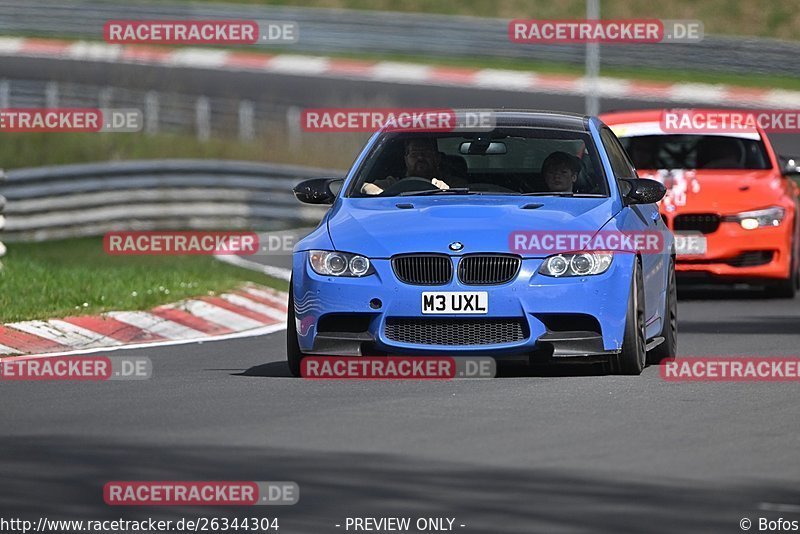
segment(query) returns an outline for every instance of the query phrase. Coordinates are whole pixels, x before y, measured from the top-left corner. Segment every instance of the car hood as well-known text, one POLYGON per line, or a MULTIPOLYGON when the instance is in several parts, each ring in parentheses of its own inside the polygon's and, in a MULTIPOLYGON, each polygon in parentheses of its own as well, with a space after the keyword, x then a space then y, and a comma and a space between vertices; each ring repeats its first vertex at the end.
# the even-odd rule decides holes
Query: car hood
POLYGON ((365 254, 375 258, 387 258, 399 253, 422 252, 450 253, 449 245, 457 240, 464 245, 463 252, 509 252, 509 234, 516 231, 597 231, 611 218, 613 203, 610 198, 581 198, 454 195, 431 197, 343 198, 331 214, 328 223, 330 237, 337 250, 365 254))
POLYGON ((781 179, 773 170, 688 170, 675 169, 671 170, 638 170, 639 177, 655 179, 663 183, 667 189, 667 193, 661 203, 661 210, 670 213, 698 213, 705 212, 729 214, 766 207, 779 201, 783 188, 781 179))

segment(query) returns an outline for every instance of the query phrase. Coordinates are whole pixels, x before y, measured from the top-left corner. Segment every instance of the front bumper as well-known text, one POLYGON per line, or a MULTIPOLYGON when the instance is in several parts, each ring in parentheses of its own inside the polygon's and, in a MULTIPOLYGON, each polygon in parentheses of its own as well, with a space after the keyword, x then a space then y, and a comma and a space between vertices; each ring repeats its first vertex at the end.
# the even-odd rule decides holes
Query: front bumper
POLYGON ((791 221, 784 220, 780 226, 745 230, 736 222, 721 222, 719 227, 714 233, 704 234, 707 240, 707 253, 702 255, 681 255, 676 257, 676 271, 679 275, 705 277, 711 277, 728 281, 767 279, 779 280, 788 278, 790 272, 792 228, 791 221))
POLYGON ((538 274, 542 259, 523 259, 520 270, 514 280, 506 284, 490 286, 474 286, 461 284, 455 276, 447 285, 419 286, 402 283, 395 276, 389 259, 372 259, 375 273, 362 278, 351 278, 320 276, 309 268, 306 252, 295 252, 293 260, 293 291, 295 299, 296 329, 301 351, 312 354, 352 355, 377 354, 400 355, 486 355, 498 357, 545 354, 557 358, 569 358, 616 353, 621 350, 634 255, 617 253, 609 270, 601 275, 570 278, 553 278, 538 274), (387 324, 398 321, 424 325, 434 321, 448 321, 460 327, 467 320, 476 324, 518 322, 522 325, 523 335, 510 341, 493 343, 475 342, 463 343, 449 339, 446 344, 423 342, 407 343, 387 334, 387 324), (421 306, 422 291, 487 291, 489 301, 488 313, 480 315, 422 315, 421 306), (382 303, 376 310, 376 300, 382 303))

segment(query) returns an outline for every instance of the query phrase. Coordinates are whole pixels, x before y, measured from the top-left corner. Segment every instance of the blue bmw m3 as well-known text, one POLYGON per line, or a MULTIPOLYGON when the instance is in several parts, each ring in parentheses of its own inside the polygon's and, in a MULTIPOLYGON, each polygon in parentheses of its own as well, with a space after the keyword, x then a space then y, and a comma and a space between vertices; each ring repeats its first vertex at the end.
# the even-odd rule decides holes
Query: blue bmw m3
POLYGON ((287 338, 287 358, 292 375, 299 376, 304 355, 368 356, 482 356, 526 360, 531 363, 590 362, 605 364, 611 373, 640 374, 645 366, 676 355, 677 307, 672 236, 661 218, 656 204, 666 192, 659 182, 641 179, 612 131, 595 117, 540 111, 495 111, 491 128, 453 131, 379 131, 371 137, 345 178, 318 178, 300 183, 293 191, 301 202, 332 205, 317 228, 294 247, 287 338), (637 238, 658 236, 658 247, 637 238))

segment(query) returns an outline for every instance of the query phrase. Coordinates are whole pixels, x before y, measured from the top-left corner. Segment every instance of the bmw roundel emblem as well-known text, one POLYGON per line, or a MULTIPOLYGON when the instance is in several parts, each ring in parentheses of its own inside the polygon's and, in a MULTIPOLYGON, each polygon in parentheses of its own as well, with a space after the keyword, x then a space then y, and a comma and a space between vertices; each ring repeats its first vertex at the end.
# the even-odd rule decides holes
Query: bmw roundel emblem
POLYGON ((460 242, 457 241, 452 243, 449 246, 450 250, 454 251, 458 251, 463 249, 464 245, 460 242))

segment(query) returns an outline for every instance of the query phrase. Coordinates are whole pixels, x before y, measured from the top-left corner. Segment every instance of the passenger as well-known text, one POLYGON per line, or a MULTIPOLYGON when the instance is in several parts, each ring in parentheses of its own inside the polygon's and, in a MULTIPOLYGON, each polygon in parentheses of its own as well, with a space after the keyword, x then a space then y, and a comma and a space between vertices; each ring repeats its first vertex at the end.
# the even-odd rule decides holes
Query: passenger
POLYGON ((577 157, 571 155, 565 152, 559 151, 550 154, 544 161, 542 165, 542 174, 546 185, 549 191, 556 192, 572 192, 579 173, 581 169, 581 165, 577 157))
POLYGON ((742 149, 738 140, 726 138, 709 136, 700 140, 697 145, 697 168, 706 169, 737 169, 743 167, 742 149))

